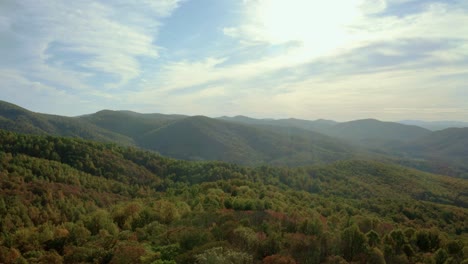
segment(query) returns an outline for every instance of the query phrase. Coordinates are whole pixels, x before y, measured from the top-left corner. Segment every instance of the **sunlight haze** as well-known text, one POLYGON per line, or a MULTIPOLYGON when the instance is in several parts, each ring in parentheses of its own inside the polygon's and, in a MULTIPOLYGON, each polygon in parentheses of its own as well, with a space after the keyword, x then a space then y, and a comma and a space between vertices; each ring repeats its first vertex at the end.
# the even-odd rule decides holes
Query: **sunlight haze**
POLYGON ((347 120, 370 118, 386 120, 451 120, 468 121, 468 26, 468 4, 461 0, 352 0, 348 1, 282 0, 226 0, 88 1, 55 1, 8 0, 0 2, 0 99, 40 112, 73 116, 92 113, 103 109, 128 110, 151 113, 174 113, 191 115, 226 116, 244 115, 260 118, 288 118, 347 120))

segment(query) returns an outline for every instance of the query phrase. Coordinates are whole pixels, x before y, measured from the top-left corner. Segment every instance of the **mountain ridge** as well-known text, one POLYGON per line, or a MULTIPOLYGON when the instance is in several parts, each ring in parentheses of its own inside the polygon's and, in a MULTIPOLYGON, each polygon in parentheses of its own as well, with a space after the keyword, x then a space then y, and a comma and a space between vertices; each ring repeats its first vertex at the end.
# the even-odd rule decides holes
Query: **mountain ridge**
POLYGON ((410 125, 414 125, 428 129, 434 131, 443 130, 449 128, 459 128, 468 127, 468 122, 458 121, 431 121, 411 120, 402 120, 397 122, 400 123, 410 125))
POLYGON ((314 121, 291 118, 287 119, 257 119, 243 116, 214 118, 203 116, 170 115, 162 114, 144 114, 128 111, 101 110, 93 114, 76 117, 66 117, 36 113, 10 103, 0 101, 0 128, 23 133, 79 137, 92 140, 136 146, 152 150, 171 157, 190 160, 218 160, 250 165, 264 164, 298 166, 326 163, 351 158, 360 158, 390 162, 438 173, 446 172, 452 176, 468 177, 468 166, 463 165, 468 155, 465 150, 465 138, 468 133, 466 130, 445 130, 434 132, 420 127, 392 122, 385 122, 374 119, 364 119, 341 123, 329 120, 318 119, 314 121), (430 143, 436 140, 440 133, 442 142, 437 145, 430 143), (444 147, 443 140, 451 143, 451 149, 444 147))

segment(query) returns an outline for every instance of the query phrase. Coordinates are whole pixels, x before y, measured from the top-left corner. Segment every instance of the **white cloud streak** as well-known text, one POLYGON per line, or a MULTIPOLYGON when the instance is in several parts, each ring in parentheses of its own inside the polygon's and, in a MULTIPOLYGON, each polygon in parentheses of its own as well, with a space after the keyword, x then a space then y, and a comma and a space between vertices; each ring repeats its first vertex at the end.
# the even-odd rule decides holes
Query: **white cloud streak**
MULTIPOLYGON (((237 26, 224 28, 224 34, 246 44, 246 50, 254 43, 268 45, 297 41, 303 44, 296 48, 275 56, 242 63, 224 65, 227 57, 211 57, 197 61, 180 61, 165 65, 154 83, 159 84, 157 89, 151 81, 133 98, 144 101, 156 95, 170 97, 170 92, 200 85, 196 92, 187 92, 184 98, 193 96, 193 102, 197 102, 199 92, 204 90, 203 85, 221 81, 223 85, 210 88, 211 93, 216 94, 212 89, 218 89, 224 93, 211 101, 222 100, 229 106, 222 110, 233 112, 229 107, 245 109, 257 116, 295 116, 304 118, 321 117, 340 119, 362 118, 371 116, 396 120, 398 115, 384 109, 402 109, 409 106, 421 110, 413 113, 430 120, 429 112, 422 109, 447 109, 454 103, 459 111, 430 111, 438 118, 449 118, 448 113, 454 118, 465 119, 466 109, 463 101, 454 99, 454 89, 463 85, 460 80, 442 81, 437 78, 449 72, 463 71, 464 65, 446 65, 468 59, 467 45, 450 45, 429 51, 422 57, 400 63, 389 63, 383 66, 373 66, 372 57, 354 57, 352 62, 344 55, 376 43, 388 44, 367 50, 386 57, 411 56, 400 44, 416 40, 420 43, 435 41, 446 43, 455 40, 468 43, 468 28, 459 25, 468 24, 468 11, 456 5, 440 4, 430 4, 421 12, 400 17, 392 16, 375 16, 396 1, 347 1, 349 6, 344 12, 351 10, 351 14, 336 13, 343 1, 334 2, 312 13, 320 17, 309 19, 310 11, 318 1, 288 1, 289 9, 282 9, 284 1, 269 1, 253 0, 245 2, 246 16, 245 23, 237 26), (298 81, 291 81, 295 74, 305 75, 305 65, 325 61, 332 63, 322 71, 302 78, 298 81), (298 16, 283 28, 275 23, 270 29, 263 22, 275 19, 261 12, 284 13, 276 23, 281 23, 293 16, 298 16), (257 82, 264 76, 279 74, 286 69, 292 78, 281 78, 277 84, 257 82), (361 74, 356 67, 363 67, 368 62, 372 70, 361 74), (322 25, 330 20, 327 16, 343 16, 329 25, 322 25), (321 38, 329 46, 324 48, 313 41, 321 38), (277 30, 280 35, 270 34, 269 30, 277 30), (338 41, 334 41, 341 32, 343 37, 338 41), (319 25, 310 27, 310 23, 320 23, 319 25), (336 33, 322 34, 329 30, 336 33), (282 34, 290 29, 291 34, 282 34), (435 65, 431 70, 428 65, 435 65)), ((358 56, 367 55, 365 48, 358 56)))
MULTIPOLYGON (((0 4, 0 55, 4 58, 0 65, 1 84, 37 94, 66 94, 80 99, 93 96, 117 105, 127 105, 136 110, 208 115, 237 114, 249 114, 259 117, 285 117, 347 119, 371 117, 394 120, 404 116, 403 109, 411 109, 422 118, 466 119, 466 97, 455 95, 467 82, 462 78, 445 77, 453 75, 465 76, 468 56, 468 23, 468 4, 461 2, 424 4, 421 10, 401 16, 383 13, 399 4, 418 2, 415 0, 290 0, 243 0, 243 18, 239 24, 217 25, 224 37, 238 42, 238 49, 252 56, 244 60, 235 52, 216 50, 199 59, 189 57, 176 61, 166 60, 161 64, 152 65, 151 72, 144 68, 139 59, 155 62, 171 47, 158 47, 158 36, 163 23, 179 6, 183 0, 99 1, 10 1, 0 4), (259 47, 266 49, 282 48, 272 54, 260 55, 255 52, 259 47), (432 42, 441 47, 427 48, 426 52, 417 50, 432 42), (95 87, 95 79, 101 80, 102 87, 95 87)), ((6 97, 12 97, 15 91, 10 88, 0 91, 6 97)))
MULTIPOLYGON (((179 1, 174 0, 140 1, 114 3, 107 1, 98 2, 85 0, 81 1, 40 1, 20 0, 13 3, 15 13, 5 8, 0 7, 0 29, 3 33, 0 37, 15 41, 20 46, 5 48, 4 53, 16 53, 28 61, 17 68, 23 68, 25 76, 32 72, 40 72, 45 69, 56 72, 46 77, 48 81, 62 85, 61 79, 64 75, 75 80, 74 84, 81 83, 75 87, 92 89, 88 84, 88 77, 97 76, 101 73, 114 75, 118 81, 109 83, 107 88, 119 88, 140 75, 142 70, 137 57, 142 56, 156 59, 158 55, 158 47, 153 44, 157 38, 161 18, 170 15, 178 5, 179 1), (54 60, 57 65, 51 65, 49 60, 54 60), (74 61, 74 57, 80 60, 74 61)), ((0 65, 6 67, 10 65, 0 65)))

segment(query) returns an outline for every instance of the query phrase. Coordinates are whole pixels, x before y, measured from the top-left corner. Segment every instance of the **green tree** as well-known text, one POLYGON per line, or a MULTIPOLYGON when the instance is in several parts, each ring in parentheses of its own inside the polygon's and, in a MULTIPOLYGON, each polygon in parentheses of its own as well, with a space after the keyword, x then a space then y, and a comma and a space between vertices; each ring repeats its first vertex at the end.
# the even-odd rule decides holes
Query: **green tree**
POLYGON ((242 252, 235 251, 221 247, 212 248, 207 250, 200 254, 195 257, 197 263, 202 264, 249 264, 253 263, 252 256, 242 252))
POLYGON ((437 264, 444 264, 445 262, 448 258, 448 256, 447 252, 443 249, 440 249, 436 251, 434 255, 434 259, 436 263, 437 264))
POLYGON ((359 229, 356 225, 352 225, 342 231, 341 236, 342 243, 341 246, 344 258, 349 261, 353 260, 358 255, 366 252, 366 237, 359 229))
POLYGON ((368 244, 371 248, 375 247, 380 244, 380 237, 378 233, 373 230, 371 230, 366 234, 367 242, 368 240, 368 244))
POLYGON ((378 248, 374 247, 375 248, 372 248, 370 252, 367 260, 367 264, 385 264, 386 262, 383 254, 378 248))

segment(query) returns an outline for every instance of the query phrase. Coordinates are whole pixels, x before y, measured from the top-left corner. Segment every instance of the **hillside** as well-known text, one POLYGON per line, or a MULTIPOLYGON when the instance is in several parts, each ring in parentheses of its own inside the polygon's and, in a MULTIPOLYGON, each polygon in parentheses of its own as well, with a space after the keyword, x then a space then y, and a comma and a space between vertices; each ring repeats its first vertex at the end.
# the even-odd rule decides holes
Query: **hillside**
POLYGON ((296 166, 323 164, 345 159, 354 158, 385 161, 436 173, 459 177, 467 177, 468 169, 465 163, 466 129, 433 132, 419 127, 368 119, 341 123, 325 120, 310 121, 295 119, 256 119, 240 116, 230 118, 226 117, 216 119, 199 116, 193 116, 153 114, 142 114, 129 111, 116 111, 104 110, 93 114, 76 117, 66 117, 35 113, 12 104, 0 101, 0 128, 12 131, 24 133, 78 137, 103 142, 114 142, 119 144, 136 146, 155 151, 170 157, 189 160, 216 160, 248 165, 257 165, 262 164, 296 166))
POLYGON ((278 165, 289 165, 293 166, 325 163, 348 158, 360 156, 360 152, 343 141, 331 138, 321 134, 296 127, 264 125, 250 125, 198 116, 192 117, 180 115, 143 114, 127 111, 118 111, 104 110, 93 114, 72 118, 35 113, 11 104, 3 102, 0 109, 0 127, 12 131, 26 133, 79 137, 104 142, 115 142, 121 144, 138 146, 146 149, 153 150, 170 157, 189 160, 218 160, 253 165, 266 163, 278 165))
POLYGON ((399 152, 407 156, 417 157, 439 163, 449 167, 453 167, 457 170, 460 170, 461 177, 468 178, 468 166, 466 161, 468 160, 468 128, 452 128, 434 132, 426 136, 403 145, 398 145, 394 147, 394 150, 399 152))
POLYGON ((187 116, 179 115, 149 114, 144 114, 128 111, 119 111, 103 110, 96 113, 79 117, 81 119, 101 128, 130 137, 134 140, 137 140, 145 134, 178 120, 185 118, 187 116))
POLYGON ((267 129, 262 129, 241 125, 234 125, 220 120, 198 117, 190 117, 179 115, 143 114, 127 111, 115 111, 105 110, 89 115, 72 118, 35 113, 3 101, 0 105, 0 127, 12 131, 25 133, 80 137, 86 139, 130 145, 135 145, 148 149, 154 150, 171 157, 196 160, 219 160, 235 162, 243 164, 256 164, 265 163, 299 165, 328 162, 353 156, 353 150, 345 144, 312 132, 308 132, 293 136, 288 131, 284 133, 276 132, 275 128, 267 129))
POLYGON ((283 119, 257 119, 244 116, 240 116, 230 117, 224 116, 219 118, 223 120, 232 122, 239 123, 254 125, 266 125, 271 126, 292 127, 319 132, 330 128, 337 124, 337 122, 330 120, 319 119, 313 121, 309 120, 305 120, 293 118, 283 119))
POLYGON ((425 128, 434 131, 443 130, 449 128, 464 128, 468 127, 468 122, 452 121, 431 121, 409 120, 403 120, 398 122, 400 123, 408 125, 413 125, 425 128))
POLYGON ((83 121, 77 118, 35 113, 15 105, 0 100, 0 129, 4 129, 17 132, 35 134, 77 137, 93 140, 107 142, 115 142, 126 145, 133 145, 134 143, 133 139, 96 126, 88 122, 83 121))
POLYGON ((289 165, 293 166, 328 162, 351 157, 357 155, 357 151, 349 146, 344 142, 321 135, 315 132, 302 130, 298 127, 290 126, 286 123, 278 127, 271 125, 277 123, 246 121, 251 119, 247 117, 237 117, 245 122, 232 122, 200 116, 189 117, 180 115, 142 114, 125 111, 111 111, 107 110, 81 117, 83 119, 100 127, 132 138, 140 147, 157 151, 166 156, 189 160, 217 160, 247 164, 259 164, 263 163, 289 165))
POLYGON ((290 118, 291 119, 256 119, 243 116, 236 116, 234 117, 221 117, 220 119, 232 122, 254 125, 264 125, 284 127, 294 127, 317 132, 330 136, 339 138, 351 141, 355 143, 385 143, 397 141, 410 141, 430 134, 430 130, 416 126, 393 122, 384 122, 373 119, 365 119, 346 122, 338 122, 320 119, 313 121, 290 118))
POLYGON ((407 125, 391 122, 384 122, 373 119, 364 119, 362 120, 358 120, 336 124, 324 132, 328 135, 364 144, 382 143, 380 144, 397 141, 400 142, 405 142, 417 139, 430 134, 431 131, 417 126, 407 125))
POLYGON ((417 140, 412 141, 411 144, 408 144, 408 149, 417 153, 425 153, 429 156, 434 156, 445 157, 448 159, 452 159, 458 157, 459 161, 466 160, 466 157, 468 157, 468 128, 451 128, 443 130, 434 132, 424 137, 417 140))
POLYGON ((205 263, 207 258, 230 263, 327 263, 366 262, 371 259, 393 263, 411 263, 447 260, 457 264, 466 257, 468 209, 468 181, 424 173, 392 165, 365 161, 342 161, 334 164, 293 169, 265 167, 249 168, 226 163, 178 161, 137 149, 68 138, 22 135, 0 130, 0 263, 85 263, 89 262, 110 263, 205 263), (228 262, 230 258, 238 262, 228 262))
POLYGON ((179 120, 159 129, 147 134, 140 140, 140 144, 148 148, 158 150, 161 154, 176 158, 194 160, 219 160, 244 164, 259 164, 264 163, 290 165, 300 165, 329 162, 352 157, 357 155, 357 151, 349 146, 344 142, 310 131, 303 130, 296 128, 287 128, 267 126, 251 126, 232 123, 200 116, 196 116, 179 120))

